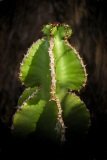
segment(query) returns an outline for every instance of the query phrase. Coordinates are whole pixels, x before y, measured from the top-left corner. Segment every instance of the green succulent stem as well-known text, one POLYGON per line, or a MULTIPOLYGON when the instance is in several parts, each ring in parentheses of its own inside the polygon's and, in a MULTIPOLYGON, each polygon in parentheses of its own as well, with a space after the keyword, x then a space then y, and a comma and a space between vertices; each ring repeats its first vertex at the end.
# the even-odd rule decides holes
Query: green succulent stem
POLYGON ((62 115, 62 109, 60 101, 56 94, 56 78, 55 63, 53 51, 54 45, 54 38, 52 37, 51 36, 50 41, 49 54, 50 60, 50 64, 51 78, 51 90, 50 95, 51 93, 51 99, 49 99, 55 101, 58 108, 58 115, 57 119, 58 121, 56 125, 58 127, 59 125, 61 129, 60 133, 61 131, 61 141, 65 141, 65 127, 66 129, 62 115))
POLYGON ((90 116, 89 112, 83 101, 76 95, 72 93, 70 95, 67 90, 75 90, 79 92, 81 88, 85 86, 87 79, 87 75, 86 71, 85 66, 82 59, 76 50, 69 44, 68 39, 71 35, 72 31, 69 25, 63 24, 49 24, 44 26, 42 30, 45 36, 41 39, 34 43, 29 49, 22 62, 20 66, 20 72, 19 76, 22 83, 26 88, 20 97, 18 103, 19 106, 21 106, 16 112, 13 117, 14 134, 20 135, 22 136, 26 136, 33 132, 37 132, 43 136, 47 137, 50 139, 59 140, 63 143, 66 139, 66 135, 69 131, 71 134, 86 132, 89 126, 90 116))

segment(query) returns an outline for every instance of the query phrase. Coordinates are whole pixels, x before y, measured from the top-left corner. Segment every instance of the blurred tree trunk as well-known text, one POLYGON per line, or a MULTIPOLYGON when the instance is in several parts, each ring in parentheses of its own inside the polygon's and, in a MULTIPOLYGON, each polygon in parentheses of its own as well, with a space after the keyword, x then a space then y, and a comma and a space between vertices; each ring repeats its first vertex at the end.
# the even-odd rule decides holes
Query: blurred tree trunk
POLYGON ((0 74, 0 111, 1 119, 8 123, 11 116, 16 108, 18 98, 22 92, 23 88, 18 78, 19 67, 24 55, 32 43, 42 36, 41 29, 43 25, 53 21, 68 23, 72 27, 73 31, 72 37, 70 41, 73 46, 77 49, 85 62, 88 74, 88 80, 86 88, 82 92, 82 97, 85 101, 90 111, 96 115, 96 113, 100 114, 102 113, 106 114, 107 110, 107 70, 106 72, 107 64, 107 34, 106 30, 107 26, 107 18, 105 17, 106 9, 106 2, 102 0, 67 0, 63 1, 59 0, 42 0, 44 1, 36 0, 32 0, 28 1, 24 0, 9 1, 4 0, 0 2, 0 74))

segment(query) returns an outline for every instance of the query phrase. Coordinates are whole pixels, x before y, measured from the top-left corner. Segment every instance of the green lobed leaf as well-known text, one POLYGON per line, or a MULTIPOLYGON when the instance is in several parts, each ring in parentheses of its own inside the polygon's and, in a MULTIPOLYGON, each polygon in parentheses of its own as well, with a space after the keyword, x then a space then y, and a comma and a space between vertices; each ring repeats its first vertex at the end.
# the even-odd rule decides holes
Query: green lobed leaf
POLYGON ((80 90, 83 86, 85 84, 86 80, 85 68, 84 67, 82 61, 79 56, 75 49, 71 47, 68 43, 58 37, 55 37, 54 40, 54 50, 53 50, 55 58, 56 68, 56 78, 57 86, 61 86, 61 88, 63 88, 75 90, 80 90))
POLYGON ((41 114, 42 114, 46 103, 46 101, 39 98, 40 95, 38 94, 39 95, 35 95, 22 104, 21 108, 16 112, 13 118, 14 132, 15 133, 17 134, 15 135, 25 136, 35 131, 36 129, 37 124, 41 114))
POLYGON ((42 87, 44 87, 49 93, 50 85, 50 72, 49 67, 50 69, 49 62, 49 56, 48 52, 49 46, 49 41, 46 39, 43 39, 39 40, 31 46, 31 48, 29 49, 27 54, 24 59, 20 68, 20 78, 23 83, 28 87, 39 86, 41 86, 42 83, 42 87))
POLYGON ((72 133, 71 135, 76 133, 77 134, 83 134, 87 132, 90 124, 90 115, 89 111, 86 106, 84 102, 82 101, 81 100, 79 97, 74 94, 67 94, 63 100, 62 104, 63 108, 63 116, 66 127, 67 125, 67 130, 72 133))

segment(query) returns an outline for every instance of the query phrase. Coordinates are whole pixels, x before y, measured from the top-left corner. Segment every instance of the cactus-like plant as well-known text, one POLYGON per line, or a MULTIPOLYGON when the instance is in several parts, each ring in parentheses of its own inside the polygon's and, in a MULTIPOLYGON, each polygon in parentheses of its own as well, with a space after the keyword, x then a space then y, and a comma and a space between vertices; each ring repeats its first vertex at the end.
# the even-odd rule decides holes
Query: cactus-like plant
POLYGON ((22 83, 26 86, 26 88, 20 97, 18 102, 18 106, 20 106, 17 111, 13 117, 13 121, 14 131, 17 135, 25 136, 33 132, 37 132, 46 136, 50 138, 60 139, 62 141, 66 141, 66 132, 86 132, 89 125, 90 115, 84 103, 75 93, 69 92, 69 90, 74 90, 79 91, 85 85, 87 77, 86 70, 82 60, 77 52, 69 43, 67 39, 71 36, 72 32, 71 28, 65 24, 49 24, 43 27, 44 37, 32 45, 25 56, 21 64, 20 69, 20 79, 22 83))

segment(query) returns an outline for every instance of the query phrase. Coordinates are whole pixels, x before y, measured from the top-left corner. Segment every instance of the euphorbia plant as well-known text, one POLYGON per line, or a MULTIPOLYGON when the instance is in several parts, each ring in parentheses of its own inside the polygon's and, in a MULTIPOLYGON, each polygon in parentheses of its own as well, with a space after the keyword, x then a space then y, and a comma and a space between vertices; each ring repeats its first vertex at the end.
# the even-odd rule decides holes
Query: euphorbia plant
POLYGON ((83 101, 72 91, 74 90, 79 92, 85 85, 87 77, 86 70, 82 60, 76 50, 69 44, 68 39, 71 36, 72 32, 71 28, 65 24, 49 24, 44 26, 42 32, 43 30, 44 37, 36 42, 32 44, 32 45, 25 56, 21 64, 20 69, 20 79, 23 85, 24 84, 26 88, 20 97, 18 102, 18 106, 20 106, 15 114, 13 118, 14 133, 20 136, 26 136, 31 133, 37 133, 35 132, 41 133, 47 137, 52 138, 63 141, 67 140, 66 139, 66 133, 75 131, 76 132, 86 132, 88 128, 90 116, 88 111, 83 101))

